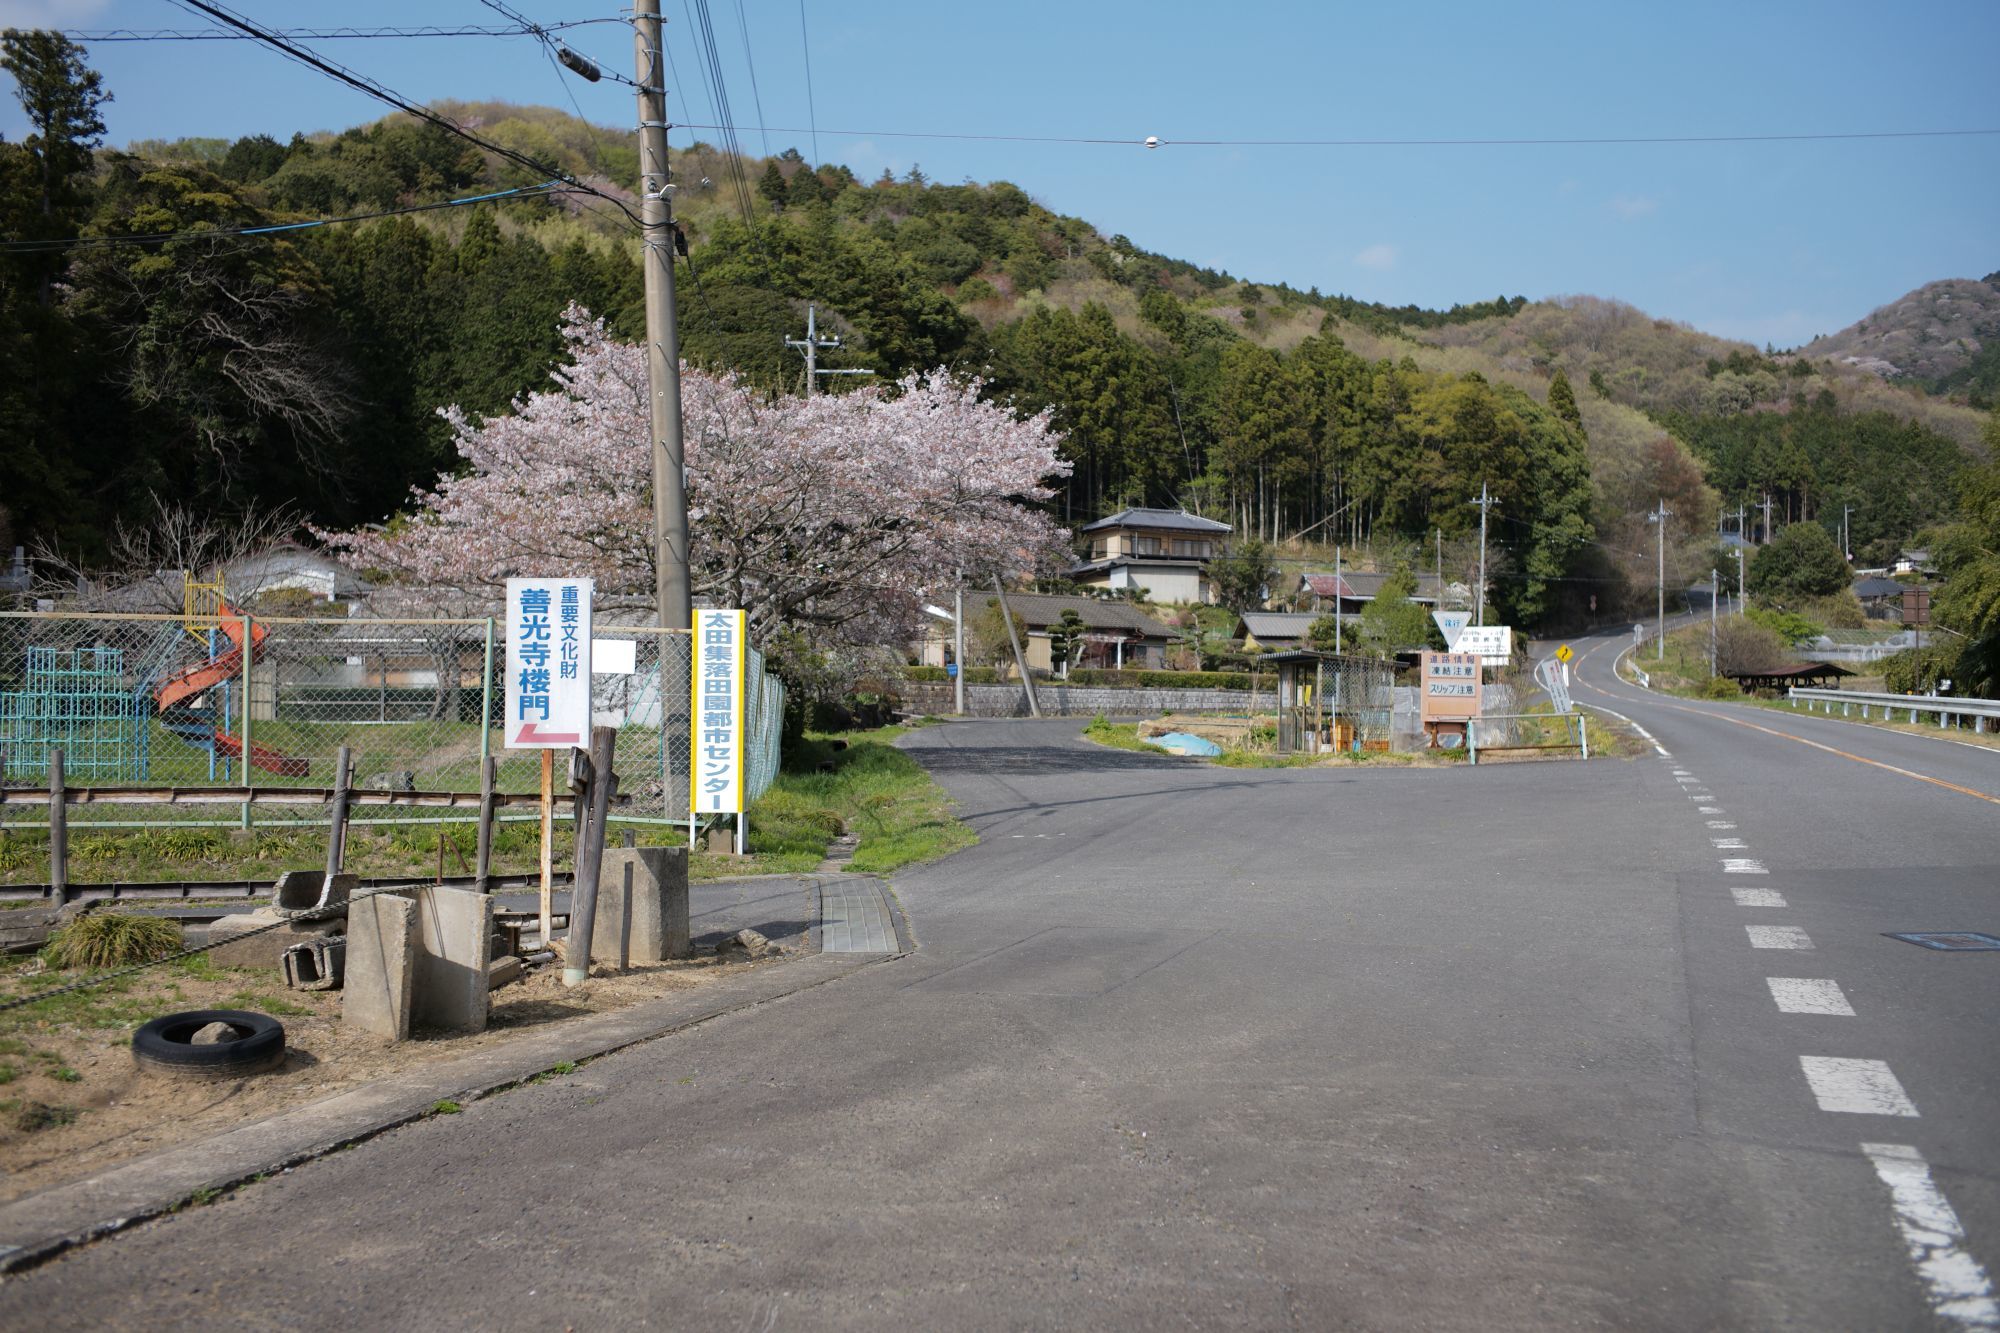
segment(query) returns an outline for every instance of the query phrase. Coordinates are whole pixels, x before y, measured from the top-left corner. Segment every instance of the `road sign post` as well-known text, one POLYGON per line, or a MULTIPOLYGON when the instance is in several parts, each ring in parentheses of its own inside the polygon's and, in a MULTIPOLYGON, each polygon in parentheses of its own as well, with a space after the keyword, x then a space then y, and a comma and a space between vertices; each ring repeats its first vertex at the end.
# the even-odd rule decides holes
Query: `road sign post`
POLYGON ((1454 748, 1470 742, 1471 727, 1480 710, 1482 690, 1480 661, 1476 654, 1455 652, 1439 653, 1426 651, 1420 658, 1420 719, 1433 748, 1454 748))
POLYGON ((591 732, 591 635, 594 582, 588 578, 512 578, 507 581, 503 732, 505 748, 541 750, 539 827, 540 919, 543 946, 548 947, 552 931, 553 877, 553 795, 554 751, 583 745, 591 732))

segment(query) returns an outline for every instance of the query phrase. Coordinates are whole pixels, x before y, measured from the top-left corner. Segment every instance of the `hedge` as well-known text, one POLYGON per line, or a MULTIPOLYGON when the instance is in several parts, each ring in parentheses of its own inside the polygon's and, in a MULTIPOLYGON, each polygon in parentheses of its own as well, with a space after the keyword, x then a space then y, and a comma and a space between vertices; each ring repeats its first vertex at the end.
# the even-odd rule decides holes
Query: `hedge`
MULTIPOLYGON (((1251 690, 1254 676, 1246 672, 1146 670, 1120 670, 1077 668, 1070 671, 1066 684, 1122 688, 1251 690)), ((1266 673, 1261 678, 1267 687, 1274 678, 1266 673)))
MULTIPOLYGON (((944 682, 951 679, 945 667, 931 666, 905 666, 901 674, 906 680, 926 682, 944 682)), ((1002 683, 997 668, 973 666, 966 670, 966 681, 973 684, 991 684, 1002 683)))

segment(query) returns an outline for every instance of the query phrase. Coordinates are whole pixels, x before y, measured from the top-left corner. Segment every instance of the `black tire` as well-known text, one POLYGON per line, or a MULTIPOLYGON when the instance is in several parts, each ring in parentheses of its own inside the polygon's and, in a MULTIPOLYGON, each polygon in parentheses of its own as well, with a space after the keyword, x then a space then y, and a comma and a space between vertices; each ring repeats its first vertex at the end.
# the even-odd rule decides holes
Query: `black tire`
POLYGON ((266 1014, 234 1010, 205 1010, 172 1014, 149 1021, 136 1031, 132 1040, 133 1059, 142 1072, 184 1080, 213 1081, 232 1079, 269 1070, 283 1063, 287 1051, 283 1024, 266 1014), (197 1031, 213 1023, 224 1023, 239 1033, 237 1040, 196 1046, 189 1041, 197 1031))

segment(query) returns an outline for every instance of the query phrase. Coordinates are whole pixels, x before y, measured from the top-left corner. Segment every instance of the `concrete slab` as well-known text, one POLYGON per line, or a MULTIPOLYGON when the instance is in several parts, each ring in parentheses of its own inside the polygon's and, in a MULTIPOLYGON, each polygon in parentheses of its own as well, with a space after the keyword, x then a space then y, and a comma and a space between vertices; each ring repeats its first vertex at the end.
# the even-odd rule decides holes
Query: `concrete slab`
POLYGON ((463 890, 429 886, 415 892, 419 936, 412 1007, 413 1021, 419 1025, 468 1032, 485 1031, 489 1004, 488 968, 492 958, 495 904, 492 896, 463 890))
POLYGON ((420 946, 416 902, 396 895, 374 895, 349 904, 342 1015, 344 1023, 397 1042, 410 1036, 416 961, 420 946))
POLYGON ((289 920, 286 915, 267 909, 226 917, 214 923, 198 938, 193 930, 186 932, 190 948, 206 940, 211 963, 220 967, 281 969, 283 954, 294 945, 321 936, 340 933, 344 926, 338 916, 327 920, 305 921, 289 920), (280 927, 252 935, 248 933, 274 924, 280 927))
POLYGON ((821 949, 827 953, 892 953, 898 950, 898 940, 889 907, 879 882, 869 877, 833 876, 821 882, 821 949))
POLYGON ((600 963, 617 958, 619 936, 629 896, 630 910, 629 958, 635 962, 654 962, 687 957, 692 954, 686 850, 680 847, 607 848, 600 878, 598 908, 593 930, 592 958, 600 963))

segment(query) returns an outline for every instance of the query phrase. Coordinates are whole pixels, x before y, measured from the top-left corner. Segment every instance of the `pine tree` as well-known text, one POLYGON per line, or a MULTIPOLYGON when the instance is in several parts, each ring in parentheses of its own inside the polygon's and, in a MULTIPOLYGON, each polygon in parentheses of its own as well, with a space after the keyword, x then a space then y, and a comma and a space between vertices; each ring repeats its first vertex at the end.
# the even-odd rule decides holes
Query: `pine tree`
POLYGON ((1558 368, 1551 381, 1548 392, 1547 404, 1550 410, 1580 434, 1585 434, 1582 417, 1570 383, 1565 373, 1558 368))
POLYGON ((787 182, 775 159, 768 163, 757 187, 758 191, 771 205, 775 211, 783 211, 789 202, 787 182))

